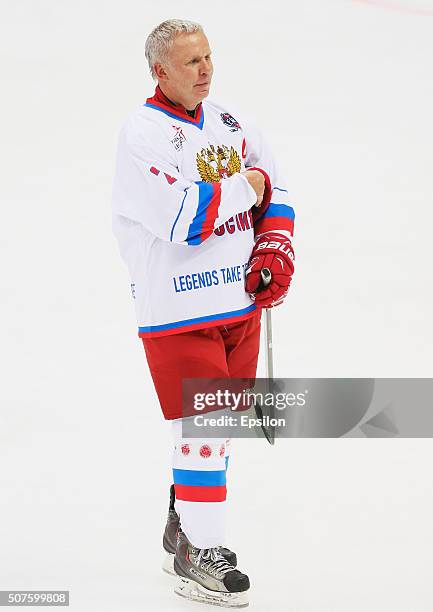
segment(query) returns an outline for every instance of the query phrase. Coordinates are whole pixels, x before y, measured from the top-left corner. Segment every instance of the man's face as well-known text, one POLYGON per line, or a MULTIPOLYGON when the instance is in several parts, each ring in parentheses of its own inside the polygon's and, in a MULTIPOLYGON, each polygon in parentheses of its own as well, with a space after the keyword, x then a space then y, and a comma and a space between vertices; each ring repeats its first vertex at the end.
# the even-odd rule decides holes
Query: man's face
POLYGON ((176 36, 171 47, 166 62, 154 65, 160 85, 165 93, 172 101, 182 104, 186 109, 191 110, 209 94, 210 87, 213 71, 211 52, 207 38, 201 31, 191 34, 183 33, 176 36))

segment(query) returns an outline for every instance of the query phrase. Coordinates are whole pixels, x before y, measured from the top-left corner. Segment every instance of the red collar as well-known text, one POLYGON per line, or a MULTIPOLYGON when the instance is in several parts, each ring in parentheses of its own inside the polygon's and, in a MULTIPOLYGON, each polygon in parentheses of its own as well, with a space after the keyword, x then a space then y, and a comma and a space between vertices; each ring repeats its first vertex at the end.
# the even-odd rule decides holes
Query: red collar
POLYGON ((183 105, 172 102, 162 91, 157 84, 154 95, 146 100, 146 104, 156 107, 169 112, 171 114, 195 124, 200 124, 202 117, 202 104, 200 101, 195 110, 195 117, 190 116, 183 105))

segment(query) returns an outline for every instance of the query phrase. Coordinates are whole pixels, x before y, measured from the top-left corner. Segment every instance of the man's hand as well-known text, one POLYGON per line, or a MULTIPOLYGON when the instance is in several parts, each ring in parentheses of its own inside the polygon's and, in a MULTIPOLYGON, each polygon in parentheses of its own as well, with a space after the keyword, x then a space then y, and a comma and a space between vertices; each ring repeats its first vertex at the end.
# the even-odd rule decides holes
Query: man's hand
POLYGON ((259 207, 263 201, 263 197, 265 189, 265 180, 264 176, 260 171, 256 170, 248 170, 241 173, 248 181, 250 185, 256 193, 257 197, 257 201, 255 206, 259 207))
POLYGON ((294 251, 290 240, 285 236, 276 232, 268 232, 258 239, 253 249, 246 272, 246 278, 245 289, 258 307, 271 308, 281 304, 288 292, 294 270, 294 251), (267 267, 271 272, 271 279, 269 284, 265 287, 262 282, 261 271, 267 267))

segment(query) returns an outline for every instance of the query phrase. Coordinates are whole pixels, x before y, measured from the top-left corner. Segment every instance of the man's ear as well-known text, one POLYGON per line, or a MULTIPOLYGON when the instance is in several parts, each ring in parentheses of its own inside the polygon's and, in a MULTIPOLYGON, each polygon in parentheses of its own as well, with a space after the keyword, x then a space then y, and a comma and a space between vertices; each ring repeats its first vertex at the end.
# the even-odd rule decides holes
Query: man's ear
POLYGON ((162 63, 158 62, 156 62, 154 66, 154 70, 158 80, 162 80, 164 81, 168 79, 168 76, 165 67, 162 63))

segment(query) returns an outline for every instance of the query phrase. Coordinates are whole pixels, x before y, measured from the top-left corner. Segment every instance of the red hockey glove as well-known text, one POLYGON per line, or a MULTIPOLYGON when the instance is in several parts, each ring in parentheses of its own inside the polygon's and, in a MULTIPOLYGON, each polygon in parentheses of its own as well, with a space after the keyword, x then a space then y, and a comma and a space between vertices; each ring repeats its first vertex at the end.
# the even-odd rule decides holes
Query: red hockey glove
POLYGON ((294 270, 294 252, 289 238, 276 232, 267 232, 258 239, 253 249, 246 272, 246 290, 257 306, 267 308, 271 308, 281 304, 288 292, 294 270), (268 285, 264 286, 262 279, 261 272, 265 267, 271 271, 271 279, 268 285))

